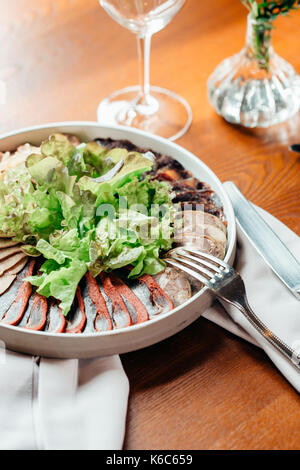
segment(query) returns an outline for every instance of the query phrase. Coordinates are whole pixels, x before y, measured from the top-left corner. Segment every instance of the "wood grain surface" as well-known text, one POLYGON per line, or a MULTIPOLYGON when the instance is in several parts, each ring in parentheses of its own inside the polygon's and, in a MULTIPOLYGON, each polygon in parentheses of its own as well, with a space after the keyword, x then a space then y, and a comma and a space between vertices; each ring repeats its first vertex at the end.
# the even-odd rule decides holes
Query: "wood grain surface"
MULTIPOLYGON (((125 449, 297 449, 300 445, 300 411, 298 395, 259 349, 237 338, 204 319, 200 319, 177 335, 149 348, 121 356, 131 385, 125 442, 125 449)), ((168 88, 184 96, 191 104, 194 116, 190 131, 177 142, 194 153, 213 169, 222 181, 233 180, 250 200, 273 214, 300 235, 300 158, 287 149, 291 143, 300 142, 300 114, 284 124, 265 130, 247 130, 229 125, 216 115, 207 100, 206 83, 208 76, 222 59, 238 51, 244 44, 246 12, 239 0, 188 0, 184 7, 167 27, 153 37, 152 58, 152 84, 168 88)), ((138 83, 137 57, 134 36, 110 19, 96 0, 0 0, 0 80, 6 84, 6 104, 0 104, 0 133, 29 125, 64 120, 95 120, 98 102, 114 90, 138 83)), ((300 11, 277 21, 273 47, 300 72, 299 40, 300 36, 300 11)))

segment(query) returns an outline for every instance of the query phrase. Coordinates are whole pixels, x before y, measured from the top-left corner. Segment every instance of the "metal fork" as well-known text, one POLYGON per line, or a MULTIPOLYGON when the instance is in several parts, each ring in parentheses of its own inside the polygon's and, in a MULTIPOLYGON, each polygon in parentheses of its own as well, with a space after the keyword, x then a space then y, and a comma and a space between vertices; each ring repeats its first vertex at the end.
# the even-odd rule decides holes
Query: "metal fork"
POLYGON ((185 272, 202 283, 217 297, 233 305, 239 309, 247 319, 265 339, 281 352, 295 366, 300 370, 300 351, 294 349, 289 346, 269 329, 257 316, 252 310, 247 299, 244 282, 241 277, 230 265, 219 259, 209 254, 187 247, 183 248, 176 248, 168 252, 167 256, 165 259, 166 263, 185 272))

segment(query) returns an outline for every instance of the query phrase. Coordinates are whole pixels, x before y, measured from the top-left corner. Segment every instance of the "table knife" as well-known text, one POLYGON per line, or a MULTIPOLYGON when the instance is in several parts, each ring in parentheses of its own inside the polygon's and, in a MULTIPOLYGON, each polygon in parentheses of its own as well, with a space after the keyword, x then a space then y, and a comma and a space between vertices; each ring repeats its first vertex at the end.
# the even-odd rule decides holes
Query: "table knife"
POLYGON ((255 209, 253 205, 245 198, 236 185, 232 182, 225 182, 224 186, 231 201, 237 222, 239 226, 249 240, 270 267, 274 272, 294 295, 300 301, 300 265, 293 255, 270 227, 263 219, 255 209))
POLYGON ((294 152, 299 153, 300 153, 300 144, 293 144, 291 145, 290 145, 289 149, 294 152))

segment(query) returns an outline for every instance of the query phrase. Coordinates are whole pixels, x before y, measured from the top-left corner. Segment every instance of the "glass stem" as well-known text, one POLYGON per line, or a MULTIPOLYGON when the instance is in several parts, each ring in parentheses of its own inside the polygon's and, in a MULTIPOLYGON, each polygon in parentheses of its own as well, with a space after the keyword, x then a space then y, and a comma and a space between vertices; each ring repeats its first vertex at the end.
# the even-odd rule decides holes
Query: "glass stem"
POLYGON ((158 103, 150 94, 150 61, 151 39, 152 35, 147 35, 143 36, 138 36, 137 39, 138 51, 140 74, 140 90, 139 95, 136 102, 136 108, 139 113, 145 115, 149 115, 153 114, 157 111, 158 107, 158 103))

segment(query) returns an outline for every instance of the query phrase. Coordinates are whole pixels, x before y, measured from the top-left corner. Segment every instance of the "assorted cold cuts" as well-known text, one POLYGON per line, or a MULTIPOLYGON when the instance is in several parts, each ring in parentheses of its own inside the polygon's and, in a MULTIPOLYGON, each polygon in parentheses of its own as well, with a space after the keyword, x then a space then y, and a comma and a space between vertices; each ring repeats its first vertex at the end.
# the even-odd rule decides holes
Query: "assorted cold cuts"
POLYGON ((174 304, 165 292, 151 276, 145 275, 137 280, 127 281, 116 274, 110 275, 103 273, 95 279, 88 273, 77 288, 76 299, 68 316, 64 318, 58 303, 53 299, 48 299, 38 294, 26 280, 27 276, 34 274, 36 262, 31 259, 17 277, 16 282, 0 297, 0 322, 32 330, 56 333, 93 333, 122 328, 147 321, 155 315, 174 309, 174 304))
MULTIPOLYGON (((168 312, 185 302, 201 288, 200 284, 189 279, 186 274, 169 266, 162 272, 154 276, 144 275, 138 279, 129 281, 126 272, 102 273, 95 279, 88 273, 77 288, 76 297, 70 313, 64 318, 57 302, 39 295, 25 279, 38 268, 34 259, 29 260, 27 255, 22 252, 22 245, 8 238, 0 238, 0 322, 32 330, 59 333, 93 333, 122 328, 147 321, 156 315, 168 312)), ((221 259, 225 257, 227 242, 227 229, 222 207, 217 196, 206 183, 201 182, 196 178, 177 161, 170 157, 153 152, 157 161, 153 170, 146 175, 150 178, 168 182, 173 190, 173 201, 178 209, 174 225, 174 246, 189 246, 212 254, 221 259)), ((7 164, 9 156, 10 165, 18 164, 34 151, 30 144, 20 147, 13 157, 9 153, 0 155, 0 179, 1 177, 1 165, 7 164)), ((145 153, 148 149, 139 149, 130 142, 107 139, 96 140, 108 148, 124 148, 145 153)), ((69 137, 75 139, 77 145, 80 141, 74 136, 69 137)), ((40 149, 34 148, 35 153, 40 149)))

